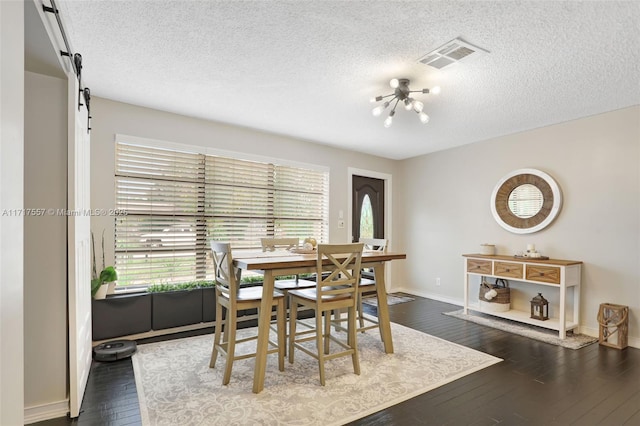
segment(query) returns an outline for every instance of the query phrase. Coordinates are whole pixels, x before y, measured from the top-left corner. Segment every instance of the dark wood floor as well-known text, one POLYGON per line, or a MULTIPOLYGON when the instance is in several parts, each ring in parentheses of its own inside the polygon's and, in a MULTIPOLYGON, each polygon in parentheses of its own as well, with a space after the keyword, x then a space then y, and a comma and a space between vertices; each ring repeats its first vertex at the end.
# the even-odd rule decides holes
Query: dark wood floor
MULTIPOLYGON (((640 350, 631 347, 621 351, 594 344, 578 350, 566 349, 443 315, 442 313, 458 309, 457 306, 417 297, 415 301, 390 306, 392 321, 441 338, 500 357, 504 361, 407 401, 352 423, 357 425, 491 425, 500 423, 507 425, 640 425, 640 350)), ((94 363, 91 373, 80 416, 77 420, 59 419, 36 423, 49 426, 70 425, 140 425, 140 416, 131 361, 127 359, 111 363, 94 363)))

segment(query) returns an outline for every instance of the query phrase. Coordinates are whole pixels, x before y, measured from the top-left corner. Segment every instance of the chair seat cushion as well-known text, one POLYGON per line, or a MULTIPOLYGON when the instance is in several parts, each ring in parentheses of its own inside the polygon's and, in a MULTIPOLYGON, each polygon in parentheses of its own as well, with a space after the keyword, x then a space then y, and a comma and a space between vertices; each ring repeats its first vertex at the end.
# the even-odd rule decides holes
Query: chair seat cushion
MULTIPOLYGON (((289 290, 288 294, 308 300, 317 300, 317 293, 316 288, 310 288, 306 289, 289 290)), ((329 301, 349 299, 350 295, 346 293, 342 294, 332 295, 324 295, 322 301, 329 301)))
POLYGON ((283 290, 288 290, 302 288, 306 288, 315 287, 316 283, 315 281, 303 280, 301 279, 296 282, 296 280, 277 280, 274 285, 276 289, 283 290))

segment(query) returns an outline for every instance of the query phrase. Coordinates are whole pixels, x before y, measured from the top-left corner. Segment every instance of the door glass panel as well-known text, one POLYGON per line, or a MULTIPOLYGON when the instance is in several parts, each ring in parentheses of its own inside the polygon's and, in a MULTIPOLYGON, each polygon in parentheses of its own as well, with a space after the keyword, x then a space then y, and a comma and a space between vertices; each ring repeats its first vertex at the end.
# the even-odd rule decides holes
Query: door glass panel
POLYGON ((371 201, 369 195, 365 195, 362 202, 360 220, 360 238, 373 238, 374 233, 373 224, 373 211, 371 201))

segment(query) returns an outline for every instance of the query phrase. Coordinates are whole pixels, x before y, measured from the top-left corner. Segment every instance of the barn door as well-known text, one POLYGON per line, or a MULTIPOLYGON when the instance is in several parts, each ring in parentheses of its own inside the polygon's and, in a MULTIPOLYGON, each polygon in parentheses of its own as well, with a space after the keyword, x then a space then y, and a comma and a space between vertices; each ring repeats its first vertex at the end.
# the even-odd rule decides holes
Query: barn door
POLYGON ((90 283, 91 279, 90 250, 90 154, 88 126, 88 114, 86 106, 79 107, 79 82, 72 71, 68 76, 68 181, 67 204, 70 213, 67 217, 68 273, 69 358, 70 418, 78 417, 88 377, 92 359, 91 310, 91 294, 90 283))

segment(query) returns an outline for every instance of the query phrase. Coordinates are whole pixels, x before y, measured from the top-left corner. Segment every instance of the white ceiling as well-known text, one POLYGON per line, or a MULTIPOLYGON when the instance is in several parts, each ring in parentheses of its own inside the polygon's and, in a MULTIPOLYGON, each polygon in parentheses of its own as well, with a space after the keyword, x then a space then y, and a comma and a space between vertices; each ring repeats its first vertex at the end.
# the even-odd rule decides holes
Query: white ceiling
POLYGON ((635 1, 491 1, 416 1, 106 1, 57 0, 73 50, 83 55, 83 83, 97 96, 191 116, 253 128, 394 159, 402 159, 564 121, 640 104, 640 3, 635 1), (421 125, 416 114, 398 109, 392 128, 383 128, 384 116, 372 117, 370 97, 391 92, 387 82, 394 77, 411 79, 412 90, 440 85, 441 95, 418 95, 432 121, 421 125), (437 70, 416 62, 422 55, 457 37, 491 52, 475 61, 437 70))

